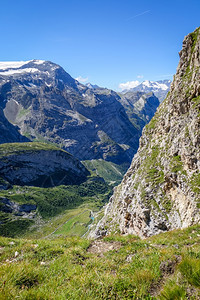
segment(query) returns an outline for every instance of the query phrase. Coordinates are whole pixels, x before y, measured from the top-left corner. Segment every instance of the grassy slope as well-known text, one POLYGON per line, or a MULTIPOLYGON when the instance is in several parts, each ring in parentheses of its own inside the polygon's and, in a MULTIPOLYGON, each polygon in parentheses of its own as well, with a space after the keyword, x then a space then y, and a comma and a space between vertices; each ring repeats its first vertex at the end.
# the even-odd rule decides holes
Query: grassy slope
POLYGON ((93 174, 98 175, 103 178, 104 178, 105 181, 109 183, 113 183, 116 185, 120 183, 128 167, 129 166, 125 164, 123 165, 118 165, 114 163, 106 161, 102 160, 104 159, 100 159, 98 160, 94 160, 88 161, 90 160, 82 161, 82 162, 87 169, 93 173, 93 174))
POLYGON ((74 237, 70 238, 58 238, 51 240, 32 240, 0 238, 1 263, 0 274, 1 279, 0 292, 0 299, 100 299, 200 299, 200 225, 183 230, 179 230, 159 235, 143 240, 133 236, 110 236, 101 240, 102 246, 111 245, 117 245, 116 249, 104 253, 92 253, 87 251, 91 241, 74 237))
POLYGON ((52 150, 62 151, 66 153, 68 153, 54 145, 49 143, 33 142, 28 142, 26 143, 11 143, 1 144, 0 147, 0 158, 8 155, 18 154, 26 151, 30 152, 34 151, 47 150, 45 151, 52 150))

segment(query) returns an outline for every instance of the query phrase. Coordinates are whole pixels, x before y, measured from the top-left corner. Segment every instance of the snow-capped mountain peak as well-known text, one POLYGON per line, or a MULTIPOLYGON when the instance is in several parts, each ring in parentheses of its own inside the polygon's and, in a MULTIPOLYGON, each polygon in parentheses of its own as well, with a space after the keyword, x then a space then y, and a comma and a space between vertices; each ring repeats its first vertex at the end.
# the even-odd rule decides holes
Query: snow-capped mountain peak
POLYGON ((122 91, 122 93, 131 92, 143 92, 147 93, 152 92, 154 93, 156 97, 158 97, 160 102, 162 102, 166 96, 166 95, 169 90, 171 84, 171 80, 167 80, 153 81, 146 80, 138 84, 133 88, 127 88, 127 89, 122 91))

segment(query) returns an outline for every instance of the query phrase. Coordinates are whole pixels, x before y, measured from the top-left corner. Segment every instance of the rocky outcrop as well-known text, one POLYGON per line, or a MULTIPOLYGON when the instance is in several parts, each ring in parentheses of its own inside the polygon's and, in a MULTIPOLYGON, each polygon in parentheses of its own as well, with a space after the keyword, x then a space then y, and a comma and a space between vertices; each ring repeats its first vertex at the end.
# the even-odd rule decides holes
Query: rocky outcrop
POLYGON ((121 98, 118 94, 110 90, 96 87, 95 88, 89 88, 75 80, 59 66, 51 62, 43 61, 33 60, 26 62, 0 63, 0 106, 3 110, 8 121, 18 126, 22 135, 27 135, 30 139, 47 140, 57 144, 81 160, 96 159, 102 159, 119 164, 131 162, 133 156, 136 152, 139 144, 139 138, 141 135, 141 128, 145 123, 135 111, 134 118, 135 122, 131 122, 122 103, 121 98))
POLYGON ((116 188, 105 211, 105 215, 96 228, 95 234, 90 234, 97 236, 104 235, 114 231, 119 231, 124 234, 136 234, 142 237, 145 237, 176 228, 183 228, 194 224, 200 221, 200 107, 200 29, 196 29, 194 32, 185 37, 182 50, 180 52, 180 60, 174 80, 172 84, 170 92, 165 100, 160 106, 154 117, 151 121, 145 128, 141 137, 139 150, 135 156, 129 169, 125 175, 121 184, 116 188))
POLYGON ((18 185, 27 185, 43 187, 49 187, 58 185, 79 184, 85 181, 90 172, 74 157, 65 151, 53 146, 40 143, 24 143, 18 144, 14 143, 12 144, 4 144, 0 146, 0 176, 5 180, 11 184, 18 185))

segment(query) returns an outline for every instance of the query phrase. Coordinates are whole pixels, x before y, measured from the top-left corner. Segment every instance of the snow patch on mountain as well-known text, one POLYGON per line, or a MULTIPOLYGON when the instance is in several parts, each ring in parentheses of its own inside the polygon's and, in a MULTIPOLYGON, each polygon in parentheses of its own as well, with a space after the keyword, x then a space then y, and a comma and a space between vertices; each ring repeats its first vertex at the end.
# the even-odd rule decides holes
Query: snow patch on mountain
POLYGON ((35 64, 41 64, 45 62, 44 60, 30 60, 28 61, 10 61, 0 62, 0 70, 15 69, 20 68, 24 65, 29 63, 32 62, 35 64))
POLYGON ((26 68, 24 69, 14 69, 8 70, 1 72, 0 71, 0 75, 11 76, 9 75, 24 73, 31 73, 38 72, 38 69, 34 68, 26 68))

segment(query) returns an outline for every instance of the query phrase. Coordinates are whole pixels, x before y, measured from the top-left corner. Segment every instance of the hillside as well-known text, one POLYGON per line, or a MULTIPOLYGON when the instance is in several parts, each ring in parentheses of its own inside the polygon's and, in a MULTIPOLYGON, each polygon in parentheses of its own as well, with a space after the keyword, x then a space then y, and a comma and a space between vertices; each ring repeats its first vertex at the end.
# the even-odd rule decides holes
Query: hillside
POLYGON ((142 237, 149 236, 177 228, 183 228, 196 224, 200 221, 199 203, 200 181, 200 138, 199 134, 200 124, 200 80, 200 59, 199 55, 200 49, 200 30, 199 28, 184 38, 182 50, 180 52, 180 60, 174 80, 171 86, 171 90, 164 102, 160 105, 158 110, 153 118, 143 131, 143 134, 140 140, 140 147, 121 183, 115 190, 105 211, 105 215, 101 222, 97 225, 96 236, 103 235, 113 231, 119 231, 124 234, 136 234, 142 237))
POLYGON ((120 102, 123 106, 125 109, 131 123, 137 128, 140 133, 140 135, 142 134, 142 130, 145 125, 148 124, 154 115, 159 105, 159 101, 157 97, 151 92, 149 93, 127 91, 129 92, 123 93, 125 94, 120 94, 120 102))

